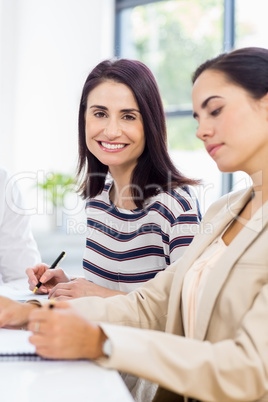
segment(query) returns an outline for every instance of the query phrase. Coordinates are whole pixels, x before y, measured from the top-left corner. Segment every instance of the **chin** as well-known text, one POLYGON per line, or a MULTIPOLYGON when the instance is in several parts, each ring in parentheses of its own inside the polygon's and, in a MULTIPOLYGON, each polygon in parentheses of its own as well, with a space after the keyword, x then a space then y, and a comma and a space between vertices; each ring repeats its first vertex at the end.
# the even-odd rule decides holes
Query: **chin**
POLYGON ((217 163, 216 163, 219 170, 223 173, 233 173, 239 170, 239 169, 236 168, 238 167, 235 167, 229 164, 227 164, 223 162, 219 162, 217 163))

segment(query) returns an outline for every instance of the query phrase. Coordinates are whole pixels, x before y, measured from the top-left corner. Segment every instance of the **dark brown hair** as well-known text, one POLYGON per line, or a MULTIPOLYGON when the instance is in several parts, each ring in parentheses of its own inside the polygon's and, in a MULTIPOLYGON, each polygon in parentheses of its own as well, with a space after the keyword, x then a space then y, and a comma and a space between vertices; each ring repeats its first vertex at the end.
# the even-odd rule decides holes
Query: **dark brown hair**
POLYGON ((247 47, 234 50, 229 53, 222 54, 203 63, 197 68, 192 77, 192 82, 194 83, 201 73, 207 70, 214 70, 222 72, 229 81, 245 89, 254 99, 261 99, 268 91, 268 49, 256 47, 247 47))
POLYGON ((87 105, 87 99, 90 92, 101 83, 105 81, 110 80, 127 85, 131 90, 137 102, 143 121, 145 137, 145 148, 142 154, 138 159, 138 163, 134 169, 132 176, 131 188, 133 199, 138 207, 141 208, 145 200, 158 192, 159 188, 165 190, 180 186, 193 185, 198 183, 197 181, 187 178, 177 170, 171 160, 167 150, 167 138, 165 116, 162 102, 156 81, 152 73, 147 66, 137 60, 122 59, 102 61, 91 71, 86 80, 82 92, 79 111, 79 156, 77 172, 81 181, 80 190, 83 198, 94 197, 102 192, 109 167, 103 164, 87 149, 85 131, 85 113, 87 105))

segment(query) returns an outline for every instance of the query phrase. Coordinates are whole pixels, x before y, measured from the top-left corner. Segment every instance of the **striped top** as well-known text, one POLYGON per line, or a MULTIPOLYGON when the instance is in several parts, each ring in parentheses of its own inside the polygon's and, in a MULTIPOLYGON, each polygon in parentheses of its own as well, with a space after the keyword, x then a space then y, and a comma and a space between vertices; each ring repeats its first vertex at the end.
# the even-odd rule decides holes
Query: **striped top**
POLYGON ((198 229, 198 225, 201 219, 197 200, 191 193, 189 188, 177 188, 173 190, 161 192, 147 201, 144 209, 127 210, 116 207, 109 199, 109 192, 113 183, 108 183, 101 194, 93 199, 89 199, 86 204, 87 228, 86 248, 84 253, 83 266, 85 278, 101 286, 129 293, 146 281, 153 278, 157 273, 163 270, 182 255, 185 249, 191 242, 198 229))

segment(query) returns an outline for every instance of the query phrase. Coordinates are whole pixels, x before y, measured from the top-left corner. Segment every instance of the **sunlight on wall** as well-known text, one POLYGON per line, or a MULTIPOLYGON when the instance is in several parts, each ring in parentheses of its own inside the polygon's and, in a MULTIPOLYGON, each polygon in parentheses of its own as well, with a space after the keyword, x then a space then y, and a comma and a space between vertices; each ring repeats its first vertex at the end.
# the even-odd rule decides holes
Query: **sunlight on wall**
MULTIPOLYGON (((1 70, 1 104, 0 163, 14 174, 18 174, 21 187, 27 195, 30 209, 42 210, 40 203, 40 194, 36 193, 36 183, 37 177, 51 171, 74 173, 77 161, 77 115, 82 87, 88 73, 99 61, 113 56, 114 8, 114 1, 108 0, 89 1, 85 0, 0 0, 1 35, 0 40, 1 70)), ((36 230, 47 227, 49 223, 45 213, 40 213, 32 217, 33 225, 36 230)))

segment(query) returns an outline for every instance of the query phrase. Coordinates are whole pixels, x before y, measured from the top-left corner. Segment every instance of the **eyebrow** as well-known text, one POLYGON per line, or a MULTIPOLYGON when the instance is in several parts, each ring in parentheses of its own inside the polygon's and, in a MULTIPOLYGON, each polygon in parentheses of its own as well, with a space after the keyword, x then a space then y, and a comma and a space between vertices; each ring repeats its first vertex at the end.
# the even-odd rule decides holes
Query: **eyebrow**
MULTIPOLYGON (((122 112, 129 112, 127 113, 136 112, 141 113, 138 109, 132 108, 126 108, 128 109, 123 109, 119 111, 122 112)), ((108 111, 108 108, 104 106, 98 105, 94 105, 90 106, 90 109, 93 108, 101 109, 107 111, 108 111)))
MULTIPOLYGON (((211 96, 206 99, 202 102, 201 107, 203 109, 205 109, 210 101, 213 99, 222 99, 222 97, 214 95, 215 96, 211 96)), ((199 115, 198 114, 194 112, 193 115, 194 119, 195 118, 199 115)))

